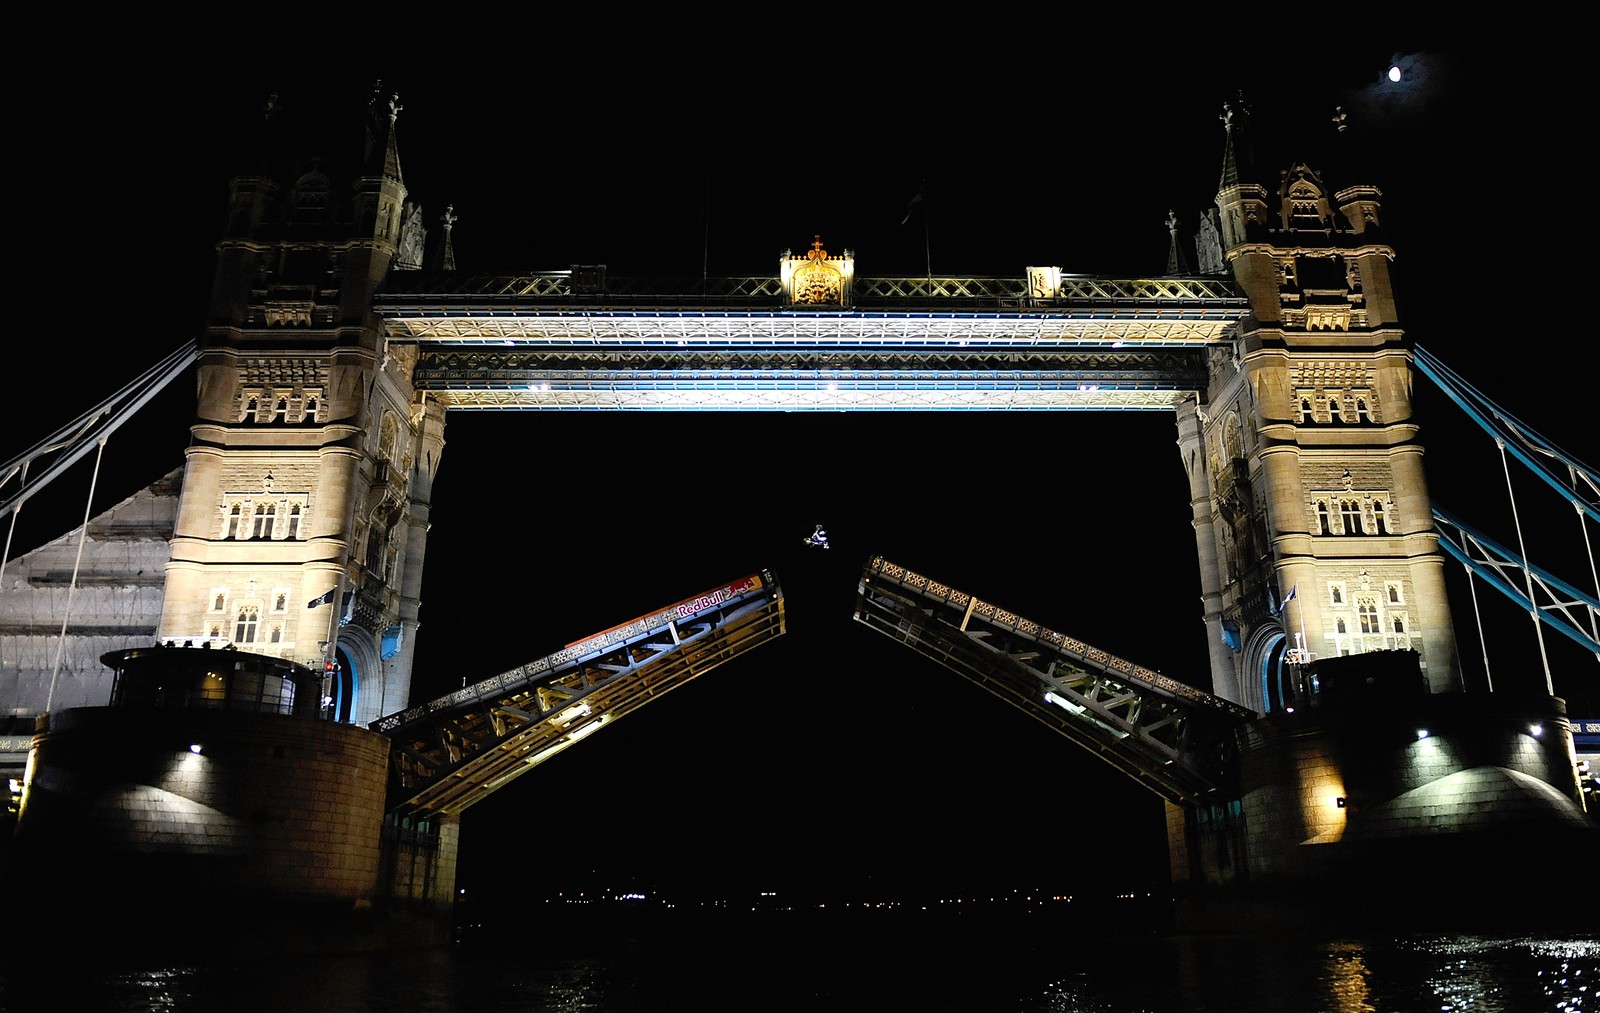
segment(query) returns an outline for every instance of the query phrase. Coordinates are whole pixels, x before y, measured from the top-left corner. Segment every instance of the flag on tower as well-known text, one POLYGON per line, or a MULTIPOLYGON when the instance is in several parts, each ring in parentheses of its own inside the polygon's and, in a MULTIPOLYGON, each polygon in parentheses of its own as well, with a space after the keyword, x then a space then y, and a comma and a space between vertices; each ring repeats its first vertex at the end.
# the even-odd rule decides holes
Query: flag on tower
POLYGON ((326 604, 331 604, 334 600, 337 588, 331 588, 319 597, 308 602, 306 608, 312 608, 326 604))
POLYGON ((1295 599, 1297 592, 1297 583, 1296 583, 1282 600, 1273 611, 1274 616, 1282 616, 1289 602, 1295 599))
POLYGON ((910 200, 908 203, 905 216, 900 224, 903 226, 909 223, 918 205, 924 203, 925 199, 925 182, 910 200))

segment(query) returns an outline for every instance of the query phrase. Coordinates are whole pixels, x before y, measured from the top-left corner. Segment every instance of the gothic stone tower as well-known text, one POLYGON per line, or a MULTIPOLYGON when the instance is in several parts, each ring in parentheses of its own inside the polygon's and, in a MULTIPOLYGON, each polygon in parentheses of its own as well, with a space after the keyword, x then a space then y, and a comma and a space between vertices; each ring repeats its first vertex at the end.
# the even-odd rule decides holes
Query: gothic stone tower
POLYGON ((1181 439, 1192 481, 1207 619, 1213 630, 1212 667, 1216 693, 1265 713, 1293 703, 1304 662, 1385 651, 1415 652, 1430 692, 1459 690, 1460 668, 1413 410, 1410 355, 1396 315, 1390 273, 1394 252, 1385 240, 1378 189, 1356 184, 1334 192, 1310 166, 1298 163, 1283 174, 1274 213, 1264 188, 1246 178, 1250 162, 1243 108, 1226 109, 1227 145, 1219 194, 1223 250, 1251 306, 1234 348, 1213 357, 1207 403, 1179 416, 1181 439))
MULTIPOLYGON (((333 718, 363 723, 407 705, 431 488, 443 447, 443 407, 414 394, 409 367, 386 356, 382 329, 372 313, 372 296, 388 271, 420 267, 421 212, 408 204, 396 146, 397 100, 375 91, 369 106, 366 142, 351 182, 336 179, 337 164, 313 158, 286 173, 270 168, 234 179, 216 271, 210 314, 199 348, 197 413, 187 457, 159 631, 161 640, 233 646, 330 671, 328 690, 333 718)), ((263 151, 274 157, 280 149, 276 111, 269 102, 263 151)))

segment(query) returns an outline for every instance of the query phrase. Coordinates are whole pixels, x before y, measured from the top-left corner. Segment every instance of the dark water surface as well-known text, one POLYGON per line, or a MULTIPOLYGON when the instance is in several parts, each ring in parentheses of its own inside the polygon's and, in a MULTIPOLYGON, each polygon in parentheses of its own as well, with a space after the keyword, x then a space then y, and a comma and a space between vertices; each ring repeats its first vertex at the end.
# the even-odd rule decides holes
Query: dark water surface
POLYGON ((1333 938, 1101 934, 1091 929, 1015 924, 852 920, 833 924, 754 919, 743 923, 557 932, 525 939, 464 941, 441 949, 364 955, 268 957, 198 964, 114 961, 6 964, 0 982, 0 1010, 72 1013, 251 1013, 367 1013, 819 1013, 842 1010, 995 1013, 1566 1013, 1600 1009, 1600 935, 1410 935, 1333 938))

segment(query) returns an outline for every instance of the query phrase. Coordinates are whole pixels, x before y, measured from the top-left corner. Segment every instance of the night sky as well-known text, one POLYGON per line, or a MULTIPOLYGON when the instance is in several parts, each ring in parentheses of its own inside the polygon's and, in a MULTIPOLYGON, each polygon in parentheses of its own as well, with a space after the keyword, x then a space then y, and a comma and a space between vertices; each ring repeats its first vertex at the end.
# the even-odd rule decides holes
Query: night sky
MULTIPOLYGON (((282 62, 194 74, 158 60, 95 64, 95 79, 124 98, 88 114, 54 94, 15 112, 37 175, 12 216, 26 297, 12 349, 42 356, 2 437, 9 458, 199 333, 231 175, 246 170, 239 138, 269 92, 291 113, 342 122, 355 137, 373 80, 400 94, 399 146, 405 181, 431 224, 451 205, 459 271, 512 273, 602 263, 615 275, 774 274, 783 250, 854 250, 859 275, 1017 275, 1031 264, 1123 278, 1165 273, 1172 211, 1185 251, 1221 176, 1222 104, 1243 92, 1256 138, 1256 179, 1270 189, 1295 160, 1330 174, 1346 164, 1383 189, 1407 333, 1517 416, 1586 461, 1598 456, 1571 363, 1528 294, 1551 287, 1550 265, 1534 256, 1518 201, 1533 130, 1514 118, 1479 119, 1486 97, 1512 104, 1539 88, 1461 53, 1359 47, 1308 59, 1213 58, 1188 50, 1010 59, 1001 47, 891 46, 883 38, 841 51, 547 44, 514 61, 461 50, 448 59, 322 73, 282 62), (1341 145, 1330 120, 1342 105, 1360 142, 1341 145), (1397 86, 1380 78, 1396 57, 1409 76, 1397 86), (85 342, 93 354, 56 357, 65 342, 85 342)), ((523 777, 464 815, 461 883, 472 890, 543 889, 592 869, 647 884, 726 882, 734 889, 809 883, 1073 889, 1155 886, 1165 876, 1165 839, 1158 797, 964 680, 850 620, 856 577, 875 553, 1144 665, 1209 689, 1188 493, 1170 414, 455 414, 450 415, 432 514, 413 702, 498 673, 595 632, 756 570, 771 569, 786 592, 790 634, 691 683, 523 777), (818 522, 833 535, 826 553, 801 544, 818 522)), ((1417 397, 1435 500, 1509 541, 1506 481, 1491 441, 1420 376, 1417 397)), ((109 444, 96 513, 180 464, 194 388, 186 377, 109 444)), ((1492 642, 1481 648, 1464 576, 1453 607, 1470 680, 1488 651, 1497 688, 1544 685, 1532 620, 1484 588, 1477 595, 1492 642)), ((1513 475, 1532 558, 1582 586, 1587 570, 1576 519, 1538 484, 1513 475)), ((1573 642, 1545 632, 1556 688, 1576 712, 1600 712, 1600 664, 1573 642)), ((58 507, 28 504, 13 555, 67 530, 83 511, 81 487, 58 507)))

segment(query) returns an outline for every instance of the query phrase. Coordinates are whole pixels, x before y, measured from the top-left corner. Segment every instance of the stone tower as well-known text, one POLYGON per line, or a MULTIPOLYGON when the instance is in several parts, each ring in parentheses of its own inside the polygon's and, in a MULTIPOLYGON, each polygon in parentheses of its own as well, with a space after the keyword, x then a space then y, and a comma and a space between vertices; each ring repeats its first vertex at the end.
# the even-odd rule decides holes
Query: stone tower
POLYGON ((409 364, 389 356, 371 298, 389 271, 421 267, 421 211, 408 204, 395 135, 401 104, 379 84, 368 103, 365 142, 350 164, 316 158, 284 168, 267 157, 283 149, 275 100, 266 109, 261 171, 233 179, 207 325, 198 349, 197 406, 166 578, 159 640, 240 648, 326 670, 329 716, 362 724, 407 705, 431 491, 443 446, 444 407, 413 392, 409 364))
POLYGON ((1378 188, 1356 183, 1337 189, 1311 166, 1298 162, 1283 172, 1274 205, 1264 187, 1253 181, 1246 109, 1233 103, 1223 111, 1227 145, 1217 202, 1225 257, 1251 306, 1234 347, 1213 354, 1206 400, 1179 412, 1180 445, 1191 480, 1215 692, 1264 713, 1292 706, 1309 662, 1382 651, 1414 652, 1431 693, 1459 690, 1461 677, 1443 570, 1413 413, 1410 351, 1396 314, 1390 270, 1395 252, 1385 239, 1378 188))

